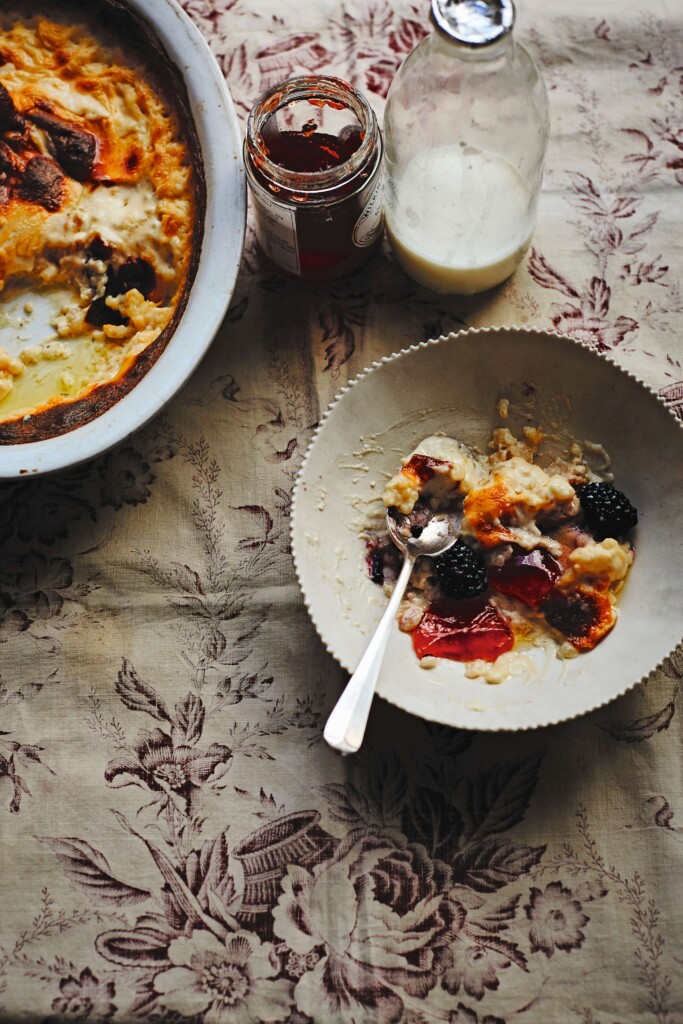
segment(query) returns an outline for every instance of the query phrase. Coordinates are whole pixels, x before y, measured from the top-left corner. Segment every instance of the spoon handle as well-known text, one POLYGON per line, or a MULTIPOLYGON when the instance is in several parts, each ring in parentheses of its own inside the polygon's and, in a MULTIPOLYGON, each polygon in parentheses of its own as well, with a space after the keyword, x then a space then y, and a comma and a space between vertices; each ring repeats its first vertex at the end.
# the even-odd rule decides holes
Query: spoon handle
POLYGON ((390 600, 367 648, 327 721, 324 732, 324 738, 329 745, 343 753, 356 753, 362 743, 382 661, 398 608, 408 583, 416 557, 407 553, 390 600))

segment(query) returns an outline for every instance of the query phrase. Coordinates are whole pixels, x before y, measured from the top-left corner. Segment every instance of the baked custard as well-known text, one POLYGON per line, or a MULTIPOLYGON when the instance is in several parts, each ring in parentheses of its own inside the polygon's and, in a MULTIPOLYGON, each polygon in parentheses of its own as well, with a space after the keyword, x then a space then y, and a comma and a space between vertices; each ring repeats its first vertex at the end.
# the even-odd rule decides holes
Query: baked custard
MULTIPOLYGON (((476 456, 454 439, 431 435, 418 445, 384 489, 383 500, 391 514, 412 516, 417 524, 428 510, 449 509, 462 515, 461 535, 455 545, 439 557, 419 559, 398 613, 399 629, 412 635, 414 650, 420 659, 436 657, 466 662, 466 674, 498 683, 515 672, 515 659, 525 647, 553 642, 559 657, 571 657, 594 648, 614 627, 618 614, 617 600, 635 556, 628 534, 637 523, 637 512, 625 496, 591 469, 580 445, 573 443, 566 454, 541 467, 535 460, 544 437, 540 429, 526 425, 520 440, 505 426, 493 431, 489 456, 476 456)), ((400 557, 386 536, 374 535, 366 539, 370 577, 390 591, 395 580, 400 557)))
POLYGON ((62 433, 96 416, 129 390, 159 355, 182 311, 198 257, 203 220, 203 185, 197 145, 180 78, 142 22, 115 4, 66 2, 28 3, 0 14, 0 309, 22 308, 22 323, 0 333, 0 443, 22 442, 62 433), (53 305, 45 331, 31 330, 31 314, 36 295, 53 305))

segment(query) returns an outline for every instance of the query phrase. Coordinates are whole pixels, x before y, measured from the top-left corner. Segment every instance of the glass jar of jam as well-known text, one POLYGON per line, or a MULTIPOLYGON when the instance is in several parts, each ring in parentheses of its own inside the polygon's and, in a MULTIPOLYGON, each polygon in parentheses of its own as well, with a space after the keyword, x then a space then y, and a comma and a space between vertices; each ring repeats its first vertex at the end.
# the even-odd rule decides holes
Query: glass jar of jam
POLYGON ((381 243, 383 224, 382 167, 382 139, 377 120, 366 99, 348 83, 330 76, 299 76, 280 83, 260 96, 249 117, 245 142, 245 162, 253 203, 258 243, 273 263, 288 276, 310 281, 326 280, 346 275, 364 263, 381 243))

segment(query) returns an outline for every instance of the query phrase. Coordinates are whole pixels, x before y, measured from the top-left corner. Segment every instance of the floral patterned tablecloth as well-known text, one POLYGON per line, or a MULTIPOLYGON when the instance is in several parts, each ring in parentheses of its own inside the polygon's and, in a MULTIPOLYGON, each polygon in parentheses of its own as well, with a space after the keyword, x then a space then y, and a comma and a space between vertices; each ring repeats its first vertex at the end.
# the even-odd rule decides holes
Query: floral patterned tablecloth
MULTIPOLYGON (((0 487, 0 1020, 332 1024, 548 1024, 683 1023, 683 829, 681 652, 654 679, 596 713, 560 727, 513 735, 479 735, 426 725, 378 701, 362 755, 343 761, 321 742, 321 726, 345 678, 316 637, 295 584, 287 537, 292 483, 320 412, 345 382, 378 356, 463 325, 514 323, 556 327, 613 356, 683 411, 680 329, 683 324, 683 12, 677 0, 579 0, 571 4, 519 0, 517 33, 539 60, 549 89, 553 127, 534 249, 511 281, 494 293, 468 300, 442 298, 414 286, 384 252, 351 278, 320 287, 290 287, 262 262, 249 227, 242 269, 228 315, 205 362, 173 403, 149 428, 97 460, 65 474, 0 487)), ((394 69, 427 29, 426 4, 400 0, 259 0, 186 0, 186 9, 210 43, 229 83, 240 119, 264 87, 302 70, 339 73, 367 92, 380 115, 394 69)))

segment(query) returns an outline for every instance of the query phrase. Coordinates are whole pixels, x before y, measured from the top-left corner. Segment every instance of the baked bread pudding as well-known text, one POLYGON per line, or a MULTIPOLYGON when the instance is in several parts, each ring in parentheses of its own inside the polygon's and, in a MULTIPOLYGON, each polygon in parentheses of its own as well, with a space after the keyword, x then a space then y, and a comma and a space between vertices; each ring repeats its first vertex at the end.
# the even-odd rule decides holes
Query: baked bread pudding
POLYGON ((116 4, 55 2, 29 3, 0 13, 0 301, 5 309, 25 298, 22 328, 8 344, 5 329, 0 350, 0 443, 28 441, 64 432, 100 413, 126 392, 156 359, 182 311, 199 250, 203 212, 201 167, 180 78, 142 24, 116 4), (32 299, 37 292, 54 306, 45 336, 31 330, 32 299))
MULTIPOLYGON (((493 431, 489 455, 475 455, 454 439, 431 435, 417 446, 385 488, 382 500, 391 513, 412 517, 417 524, 431 510, 452 510, 462 517, 461 535, 453 547, 438 557, 419 559, 398 614, 399 628, 412 635, 415 653, 429 665, 434 657, 466 662, 466 674, 496 683, 523 670, 523 649, 551 644, 562 659, 592 650, 613 629, 618 617, 618 598, 635 556, 629 533, 637 523, 637 512, 623 494, 591 469, 579 444, 573 443, 565 455, 541 466, 536 460, 545 435, 537 428, 525 425, 522 438, 516 438, 506 426, 493 431)), ((388 538, 376 534, 366 539, 370 577, 391 591, 400 559, 388 538)))

